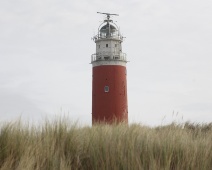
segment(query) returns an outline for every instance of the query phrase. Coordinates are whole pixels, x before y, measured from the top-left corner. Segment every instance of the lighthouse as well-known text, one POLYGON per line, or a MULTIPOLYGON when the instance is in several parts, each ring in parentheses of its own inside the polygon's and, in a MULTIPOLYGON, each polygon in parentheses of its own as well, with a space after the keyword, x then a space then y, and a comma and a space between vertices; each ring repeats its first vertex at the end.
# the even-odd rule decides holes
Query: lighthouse
POLYGON ((111 18, 111 16, 118 16, 118 14, 103 13, 97 12, 106 16, 104 21, 100 25, 98 29, 98 34, 93 37, 93 39, 96 45, 96 53, 92 54, 91 58, 92 70, 92 124, 99 123, 106 123, 110 124, 114 122, 118 123, 123 122, 128 123, 128 113, 127 90, 127 74, 126 65, 127 61, 126 58, 126 54, 122 52, 122 47, 123 37, 120 32, 119 27, 115 24, 111 18))

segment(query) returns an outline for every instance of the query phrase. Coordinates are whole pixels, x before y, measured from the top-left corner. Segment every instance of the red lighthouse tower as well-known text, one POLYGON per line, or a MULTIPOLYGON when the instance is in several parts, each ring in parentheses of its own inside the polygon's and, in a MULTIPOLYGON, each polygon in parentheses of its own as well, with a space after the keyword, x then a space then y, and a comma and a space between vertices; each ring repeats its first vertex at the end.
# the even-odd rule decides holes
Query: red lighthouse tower
POLYGON ((93 66, 92 75, 92 125, 98 122, 111 123, 115 121, 118 122, 128 122, 128 115, 127 92, 127 82, 126 78, 127 74, 126 67, 127 60, 126 59, 126 54, 122 52, 122 48, 123 36, 121 35, 118 26, 110 18, 111 15, 116 15, 118 14, 100 13, 101 14, 105 14, 106 18, 100 26, 99 25, 98 33, 93 39, 96 44, 96 53, 92 55, 91 60, 92 68, 93 66))

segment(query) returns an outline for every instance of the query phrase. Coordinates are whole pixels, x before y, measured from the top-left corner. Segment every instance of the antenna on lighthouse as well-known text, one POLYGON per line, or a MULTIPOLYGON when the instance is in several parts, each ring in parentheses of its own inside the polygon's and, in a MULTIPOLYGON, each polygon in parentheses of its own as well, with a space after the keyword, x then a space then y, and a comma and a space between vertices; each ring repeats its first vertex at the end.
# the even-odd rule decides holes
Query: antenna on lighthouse
POLYGON ((107 17, 108 22, 109 20, 111 15, 120 16, 117 14, 113 14, 107 13, 97 12, 97 13, 106 15, 107 17))

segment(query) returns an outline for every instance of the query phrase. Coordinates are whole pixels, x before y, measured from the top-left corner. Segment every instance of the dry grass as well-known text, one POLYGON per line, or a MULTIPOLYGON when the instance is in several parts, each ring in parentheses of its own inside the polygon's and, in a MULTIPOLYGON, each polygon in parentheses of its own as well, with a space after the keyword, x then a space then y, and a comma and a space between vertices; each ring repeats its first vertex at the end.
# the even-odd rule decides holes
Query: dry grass
POLYGON ((174 124, 152 128, 134 124, 128 126, 124 124, 114 125, 98 125, 91 127, 79 127, 75 124, 69 124, 69 121, 59 120, 52 123, 48 122, 44 125, 40 127, 35 127, 23 126, 20 122, 12 123, 8 123, 2 126, 0 130, 0 169, 5 170, 11 169, 20 170, 56 170, 85 169, 100 170, 108 169, 135 170, 139 169, 150 170, 155 170, 159 169, 168 170, 181 170, 186 169, 197 170, 211 169, 212 165, 212 124, 197 124, 187 123, 183 126, 174 124))

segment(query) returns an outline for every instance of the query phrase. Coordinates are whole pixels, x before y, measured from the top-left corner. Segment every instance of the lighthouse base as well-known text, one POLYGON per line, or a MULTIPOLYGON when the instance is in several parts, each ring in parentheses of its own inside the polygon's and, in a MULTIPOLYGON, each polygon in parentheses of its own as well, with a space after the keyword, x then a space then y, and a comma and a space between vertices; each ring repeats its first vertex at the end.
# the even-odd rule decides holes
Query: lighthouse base
POLYGON ((101 65, 99 66, 93 67, 93 74, 92 95, 92 124, 99 123, 111 123, 128 122, 128 115, 127 94, 127 89, 126 72, 126 68, 125 66, 115 65, 101 65))

